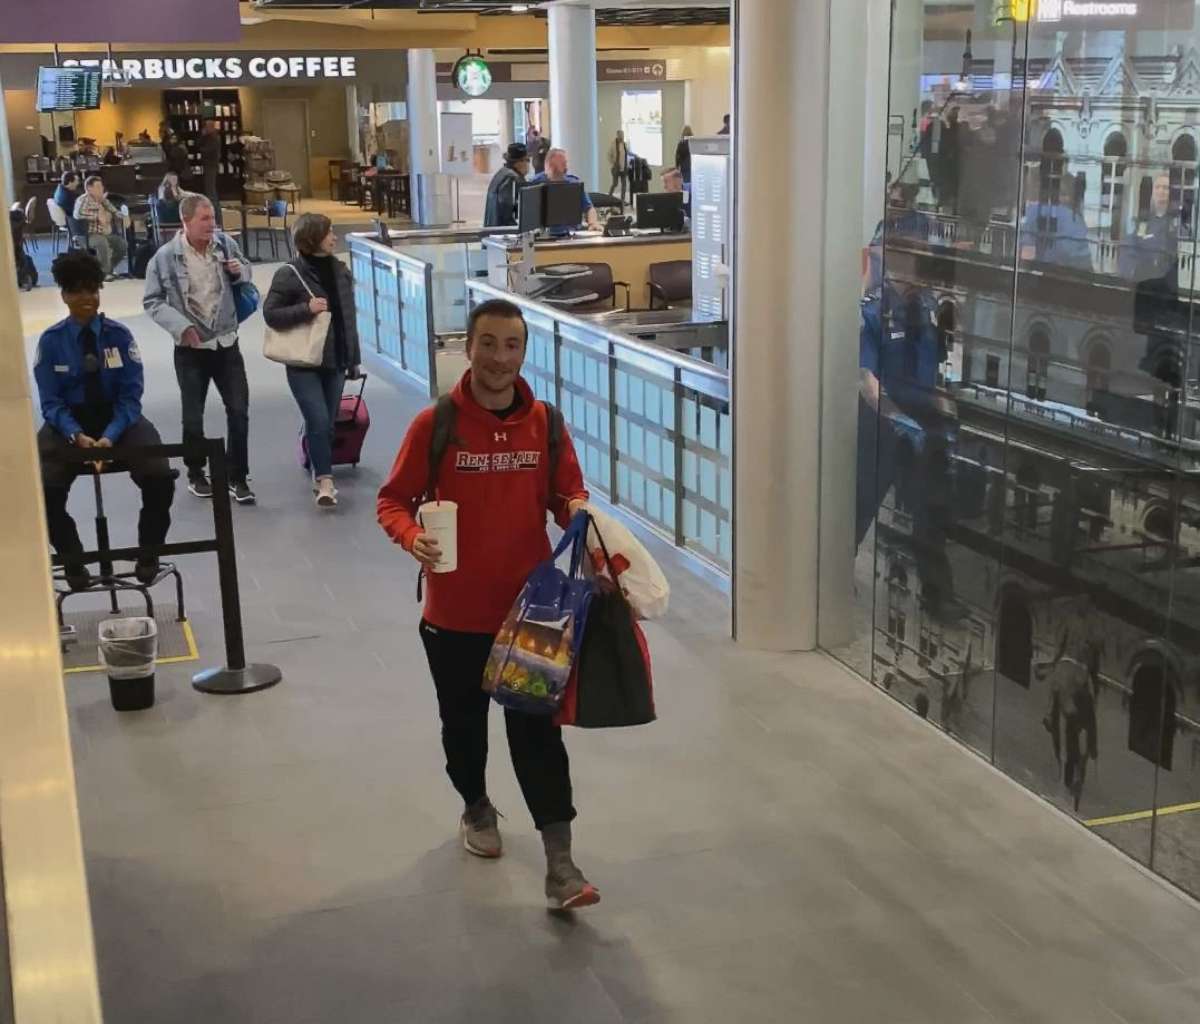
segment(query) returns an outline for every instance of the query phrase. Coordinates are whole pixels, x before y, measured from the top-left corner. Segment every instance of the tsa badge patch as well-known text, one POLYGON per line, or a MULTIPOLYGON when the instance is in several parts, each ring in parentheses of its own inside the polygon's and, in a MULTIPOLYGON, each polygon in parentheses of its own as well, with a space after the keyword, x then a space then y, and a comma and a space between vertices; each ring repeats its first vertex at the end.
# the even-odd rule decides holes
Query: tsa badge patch
POLYGON ((139 364, 143 363, 138 345, 136 341, 131 339, 128 348, 128 356, 131 362, 139 364))

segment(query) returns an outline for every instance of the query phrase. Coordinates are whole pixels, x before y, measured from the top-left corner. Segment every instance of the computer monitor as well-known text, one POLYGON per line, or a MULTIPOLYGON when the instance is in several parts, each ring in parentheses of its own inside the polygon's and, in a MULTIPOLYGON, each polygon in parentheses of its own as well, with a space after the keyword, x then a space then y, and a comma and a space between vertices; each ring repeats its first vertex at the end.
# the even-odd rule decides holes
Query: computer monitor
POLYGON ((684 215, 684 194, 680 192, 668 192, 664 193, 644 193, 636 195, 636 225, 639 230, 658 229, 664 232, 682 232, 685 226, 684 215))
POLYGON ((544 226, 549 229, 578 229, 583 219, 584 197, 584 187, 582 182, 545 182, 546 193, 544 226))
POLYGON ((540 230, 546 226, 545 220, 546 206, 546 184, 524 185, 518 193, 518 231, 523 234, 540 230))

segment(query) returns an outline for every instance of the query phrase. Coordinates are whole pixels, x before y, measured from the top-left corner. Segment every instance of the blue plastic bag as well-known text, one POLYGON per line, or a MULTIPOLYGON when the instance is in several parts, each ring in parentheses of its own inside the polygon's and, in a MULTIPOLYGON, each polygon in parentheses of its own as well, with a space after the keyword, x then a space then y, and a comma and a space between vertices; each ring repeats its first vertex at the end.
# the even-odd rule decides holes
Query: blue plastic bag
POLYGON ((586 510, 576 514, 551 557, 533 570, 495 639, 484 674, 483 687, 501 706, 532 714, 553 715, 559 708, 581 644, 595 584, 582 576, 589 519, 586 510), (570 550, 570 569, 566 572, 559 568, 556 560, 570 550))
POLYGON ((242 323, 255 313, 259 306, 260 300, 260 294, 256 286, 251 282, 233 282, 233 295, 238 322, 242 323))

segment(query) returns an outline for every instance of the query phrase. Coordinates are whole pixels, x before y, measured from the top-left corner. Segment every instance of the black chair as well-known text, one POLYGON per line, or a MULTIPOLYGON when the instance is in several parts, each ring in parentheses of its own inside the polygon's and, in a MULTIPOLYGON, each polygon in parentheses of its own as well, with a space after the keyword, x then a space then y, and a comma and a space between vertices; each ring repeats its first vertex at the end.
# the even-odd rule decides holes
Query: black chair
POLYGON ((654 310, 656 300, 662 303, 662 308, 669 308, 673 303, 690 302, 692 298, 692 262, 688 260, 675 260, 650 264, 648 270, 649 275, 648 288, 650 295, 650 308, 654 310))
POLYGON ((102 167, 100 174, 107 192, 129 196, 138 195, 139 189, 137 166, 132 165, 115 165, 102 167))
POLYGON ((593 192, 588 194, 601 222, 605 222, 610 216, 623 214, 624 204, 619 198, 606 193, 597 193, 593 192))
POLYGON ((548 265, 537 268, 539 274, 552 278, 559 274, 568 274, 559 286, 543 296, 542 301, 567 308, 572 312, 593 312, 607 308, 616 310, 616 287, 625 288, 625 310, 630 310, 630 284, 622 281, 614 281, 611 267, 606 263, 569 263, 548 265), (571 273, 572 269, 587 272, 571 273))

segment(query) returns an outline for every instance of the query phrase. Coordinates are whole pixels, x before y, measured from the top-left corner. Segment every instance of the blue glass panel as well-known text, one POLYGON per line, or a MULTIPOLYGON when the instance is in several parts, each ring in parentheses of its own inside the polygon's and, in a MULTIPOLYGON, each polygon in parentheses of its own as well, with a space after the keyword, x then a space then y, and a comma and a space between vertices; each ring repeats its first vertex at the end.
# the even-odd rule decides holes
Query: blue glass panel
POLYGON ((706 407, 701 407, 700 416, 700 440, 704 445, 715 449, 717 445, 717 415, 714 409, 706 407))
POLYGON ((629 377, 628 373, 619 369, 616 372, 616 394, 618 407, 624 409, 628 409, 629 397, 629 377))
POLYGON ((720 441, 719 450, 727 456, 732 457, 732 439, 733 435, 731 417, 727 412, 720 415, 720 441))
POLYGON ((696 401, 690 398, 684 398, 682 402, 682 429, 684 437, 689 440, 694 440, 697 438, 696 427, 696 401))
POLYGON ((700 471, 700 495, 710 501, 717 502, 716 466, 710 459, 699 459, 700 471))
POLYGON ((683 451, 683 484, 685 491, 694 493, 699 491, 699 481, 698 458, 694 452, 683 451))
POLYGON ((674 482, 675 476, 675 465, 674 446, 671 440, 664 438, 660 444, 662 457, 661 462, 661 471, 666 478, 674 482))

